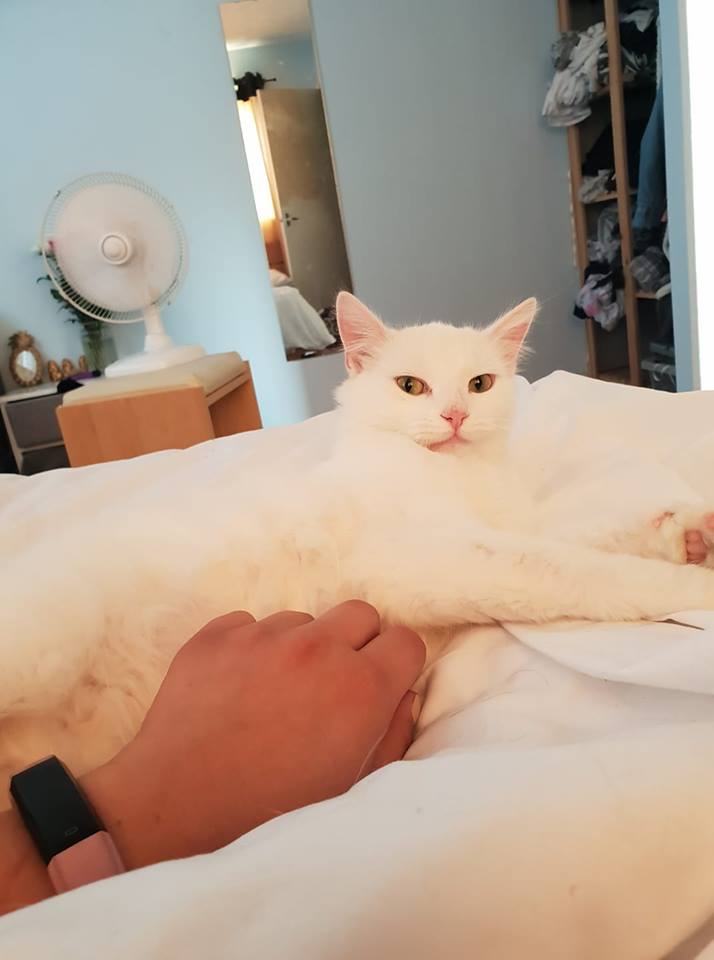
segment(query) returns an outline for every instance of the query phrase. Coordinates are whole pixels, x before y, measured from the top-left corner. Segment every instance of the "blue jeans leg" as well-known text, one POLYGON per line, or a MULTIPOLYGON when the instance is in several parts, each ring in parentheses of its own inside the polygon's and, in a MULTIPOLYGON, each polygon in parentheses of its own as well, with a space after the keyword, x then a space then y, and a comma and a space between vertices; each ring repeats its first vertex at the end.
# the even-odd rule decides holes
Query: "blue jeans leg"
POLYGON ((666 207, 666 177, 663 98, 663 88, 660 84, 642 140, 640 151, 638 192, 635 210, 632 220, 633 227, 637 229, 653 229, 659 226, 666 207))

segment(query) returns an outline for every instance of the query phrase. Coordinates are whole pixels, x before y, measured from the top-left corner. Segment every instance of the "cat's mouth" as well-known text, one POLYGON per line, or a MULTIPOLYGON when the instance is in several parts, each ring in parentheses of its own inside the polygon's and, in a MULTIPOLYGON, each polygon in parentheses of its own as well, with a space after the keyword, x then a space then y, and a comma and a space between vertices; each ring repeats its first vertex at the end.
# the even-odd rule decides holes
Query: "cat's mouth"
POLYGON ((427 444, 427 449, 436 452, 443 452, 467 445, 469 441, 459 434, 454 434, 445 440, 429 444, 427 444))

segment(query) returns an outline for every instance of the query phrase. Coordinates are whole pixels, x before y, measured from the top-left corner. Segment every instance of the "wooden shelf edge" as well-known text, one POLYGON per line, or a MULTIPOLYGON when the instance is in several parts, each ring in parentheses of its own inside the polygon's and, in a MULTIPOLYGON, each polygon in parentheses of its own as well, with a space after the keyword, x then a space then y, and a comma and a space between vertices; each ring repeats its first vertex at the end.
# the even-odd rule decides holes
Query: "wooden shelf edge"
POLYGON ((39 451, 64 446, 64 443, 62 439, 38 444, 30 446, 22 446, 18 445, 18 449, 23 455, 27 453, 39 451))
MULTIPOLYGON (((586 206, 594 205, 607 202, 616 201, 618 197, 617 191, 609 191, 611 192, 604 193, 590 200, 584 201, 580 201, 586 206)), ((636 196, 636 190, 630 188, 629 192, 631 196, 636 196)))
MULTIPOLYGON (((647 79, 643 80, 635 80, 623 81, 621 85, 624 93, 632 91, 656 90, 656 83, 647 79)), ((608 85, 599 89, 592 95, 591 102, 597 101, 609 96, 611 87, 608 85)))
POLYGON ((629 366, 600 372, 597 379, 604 381, 623 384, 630 385, 630 373, 629 366))

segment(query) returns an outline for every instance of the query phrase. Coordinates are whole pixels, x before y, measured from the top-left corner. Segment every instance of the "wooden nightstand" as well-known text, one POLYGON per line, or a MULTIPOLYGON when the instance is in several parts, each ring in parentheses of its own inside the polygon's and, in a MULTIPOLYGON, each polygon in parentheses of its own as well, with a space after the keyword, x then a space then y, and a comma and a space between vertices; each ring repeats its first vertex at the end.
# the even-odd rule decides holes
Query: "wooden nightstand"
POLYGON ((0 410, 7 432, 11 450, 19 472, 26 475, 69 465, 60 429, 57 422, 56 410, 63 400, 57 392, 57 384, 53 383, 30 388, 19 389, 0 396, 0 410))
POLYGON ((186 448, 213 438, 261 428, 262 424, 253 385, 249 364, 235 352, 204 357, 187 364, 151 373, 91 381, 86 387, 63 394, 63 402, 57 413, 70 464, 74 467, 134 457, 161 450, 186 448))

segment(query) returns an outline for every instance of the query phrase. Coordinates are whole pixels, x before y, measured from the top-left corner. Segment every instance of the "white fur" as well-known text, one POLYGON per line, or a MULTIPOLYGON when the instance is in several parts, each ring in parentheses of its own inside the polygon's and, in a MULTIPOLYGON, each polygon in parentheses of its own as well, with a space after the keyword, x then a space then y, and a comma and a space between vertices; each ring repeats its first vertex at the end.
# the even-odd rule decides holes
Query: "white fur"
POLYGON ((632 464, 632 474, 594 474, 589 502, 547 496, 509 454, 508 439, 513 411, 515 363, 537 305, 529 300, 485 330, 435 324, 389 331, 352 296, 341 294, 337 304, 350 376, 337 392, 343 421, 335 455, 305 476, 271 477, 245 468, 235 482, 234 508, 227 512, 225 491, 198 490, 195 509, 168 522, 145 495, 135 503, 129 490, 121 525, 114 514, 92 516, 92 536, 104 538, 108 550, 101 566, 77 544, 57 560, 54 587, 35 594, 34 569, 48 557, 28 549, 3 580, 3 633, 0 639, 0 766, 6 774, 51 751, 63 757, 78 774, 114 754, 136 731, 176 649, 208 620, 231 609, 248 609, 258 617, 286 607, 319 613, 342 599, 360 597, 374 603, 386 619, 410 624, 431 635, 445 628, 495 620, 545 621, 566 618, 621 620, 662 616, 677 610, 714 607, 714 573, 683 565, 683 529, 697 523, 704 507, 686 484, 663 466, 643 477, 642 465, 632 464), (461 446, 437 448, 453 431, 441 413, 456 406, 467 412, 461 446), (421 378, 430 389, 418 397, 400 392, 394 378, 407 375, 421 378), (480 395, 467 391, 470 378, 487 373, 496 377, 492 389, 480 395), (657 528, 651 521, 662 512, 673 513, 657 528), (603 503, 606 475, 609 508, 603 503))

